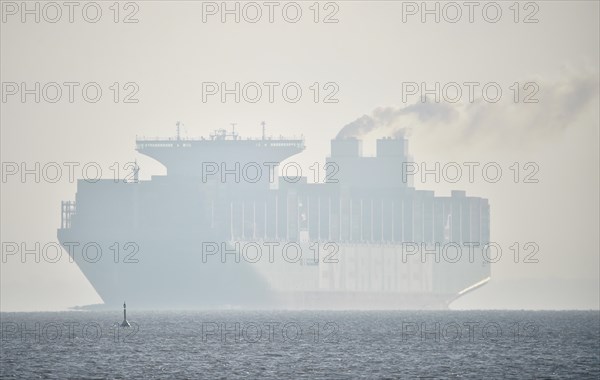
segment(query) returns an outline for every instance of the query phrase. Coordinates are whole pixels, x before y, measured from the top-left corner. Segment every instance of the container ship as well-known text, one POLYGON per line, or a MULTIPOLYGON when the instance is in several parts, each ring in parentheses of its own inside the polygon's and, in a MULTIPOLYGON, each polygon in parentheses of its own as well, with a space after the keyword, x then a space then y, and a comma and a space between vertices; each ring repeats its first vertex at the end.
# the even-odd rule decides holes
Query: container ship
POLYGON ((289 159, 305 150, 305 140, 266 137, 263 125, 263 136, 255 139, 241 138, 235 131, 217 130, 207 138, 191 139, 179 136, 159 139, 136 138, 136 151, 156 160, 166 167, 166 175, 152 176, 150 180, 139 180, 137 163, 125 179, 78 180, 75 201, 62 201, 62 216, 57 238, 105 303, 99 307, 119 307, 124 298, 140 309, 202 309, 239 308, 264 309, 445 309, 458 298, 490 281, 491 269, 482 252, 490 240, 490 211, 487 199, 467 196, 464 191, 452 191, 450 196, 435 196, 433 191, 416 190, 405 164, 410 161, 407 138, 387 137, 377 140, 375 157, 362 156, 362 140, 355 138, 337 138, 331 141, 331 153, 322 164, 314 164, 308 171, 289 159))

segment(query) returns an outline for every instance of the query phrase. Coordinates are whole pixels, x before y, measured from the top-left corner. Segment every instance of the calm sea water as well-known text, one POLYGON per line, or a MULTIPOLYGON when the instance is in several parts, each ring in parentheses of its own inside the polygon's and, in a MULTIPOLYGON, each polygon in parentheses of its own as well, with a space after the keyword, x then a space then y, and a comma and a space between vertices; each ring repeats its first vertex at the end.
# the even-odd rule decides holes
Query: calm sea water
POLYGON ((144 312, 128 310, 131 328, 119 328, 115 324, 123 319, 119 312, 0 313, 2 328, 0 378, 283 378, 583 378, 598 379, 600 375, 600 312, 467 311, 420 312, 144 312))

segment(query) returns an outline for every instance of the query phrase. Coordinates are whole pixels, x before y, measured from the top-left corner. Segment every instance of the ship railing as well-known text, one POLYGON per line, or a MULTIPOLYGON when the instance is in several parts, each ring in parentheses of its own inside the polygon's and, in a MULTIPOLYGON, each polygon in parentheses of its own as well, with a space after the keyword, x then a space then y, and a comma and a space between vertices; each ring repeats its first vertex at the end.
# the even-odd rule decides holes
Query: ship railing
MULTIPOLYGON (((154 148, 191 147, 196 144, 224 140, 199 138, 168 138, 152 137, 136 136, 136 149, 154 148)), ((238 141, 253 142, 257 146, 280 147, 291 147, 304 148, 304 137, 297 138, 296 135, 290 138, 282 136, 276 138, 269 137, 264 139, 260 138, 251 138, 232 140, 225 140, 228 141, 238 141)))
POLYGON ((71 227, 72 218, 76 212, 76 205, 75 201, 61 201, 61 229, 67 229, 71 227))

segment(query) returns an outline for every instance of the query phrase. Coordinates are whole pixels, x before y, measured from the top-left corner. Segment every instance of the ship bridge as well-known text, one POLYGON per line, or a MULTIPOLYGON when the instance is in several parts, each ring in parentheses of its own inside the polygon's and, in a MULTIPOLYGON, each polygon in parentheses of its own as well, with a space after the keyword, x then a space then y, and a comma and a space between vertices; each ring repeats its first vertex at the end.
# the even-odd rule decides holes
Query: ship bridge
POLYGON ((155 159, 164 165, 167 169, 167 176, 183 176, 190 177, 201 176, 204 168, 209 164, 233 168, 237 166, 243 167, 248 164, 269 165, 277 164, 290 157, 301 152, 305 149, 304 138, 285 138, 281 136, 277 138, 263 136, 257 139, 242 138, 234 131, 228 133, 222 129, 216 131, 207 138, 191 139, 178 136, 171 138, 136 138, 136 150, 140 153, 155 159))

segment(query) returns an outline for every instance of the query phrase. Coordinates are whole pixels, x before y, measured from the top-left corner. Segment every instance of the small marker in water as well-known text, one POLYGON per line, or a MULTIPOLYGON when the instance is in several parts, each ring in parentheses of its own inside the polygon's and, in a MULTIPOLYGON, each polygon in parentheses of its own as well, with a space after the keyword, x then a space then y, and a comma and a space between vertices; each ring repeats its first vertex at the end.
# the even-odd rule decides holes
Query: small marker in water
POLYGON ((130 325, 126 318, 126 306, 125 301, 123 306, 124 310, 124 317, 123 321, 120 326, 123 327, 130 327, 130 325))

